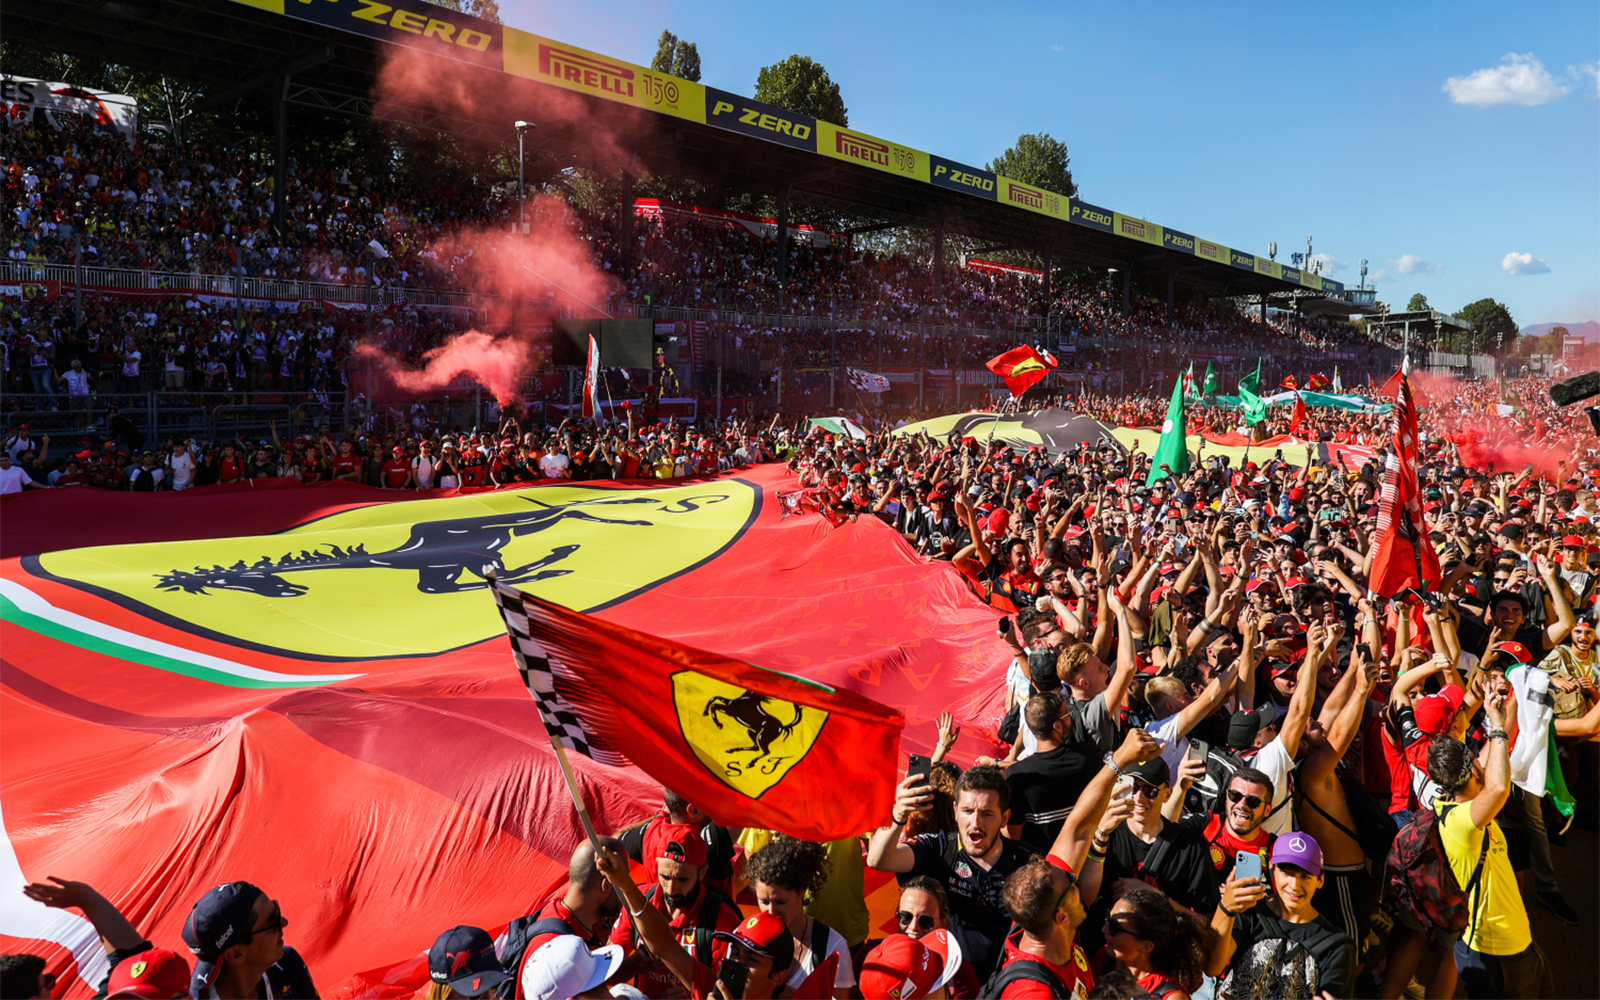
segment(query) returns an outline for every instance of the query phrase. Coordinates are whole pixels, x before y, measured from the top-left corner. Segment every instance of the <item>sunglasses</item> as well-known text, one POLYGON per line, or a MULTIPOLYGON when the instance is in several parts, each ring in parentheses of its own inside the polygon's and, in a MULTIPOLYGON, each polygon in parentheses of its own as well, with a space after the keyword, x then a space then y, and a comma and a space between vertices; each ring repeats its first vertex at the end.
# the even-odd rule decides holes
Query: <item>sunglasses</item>
POLYGON ((272 932, 286 927, 286 922, 283 917, 280 904, 274 899, 272 912, 265 927, 251 929, 245 937, 245 940, 253 939, 254 936, 272 932))
POLYGON ((897 911, 896 916, 899 926, 903 929, 908 928, 914 920, 918 928, 924 931, 931 931, 935 926, 936 920, 928 914, 913 914, 907 911, 897 911))
POLYGON ((1136 781, 1133 785, 1133 791, 1144 798, 1152 801, 1157 798, 1161 791, 1161 787, 1148 784, 1141 781, 1136 781))
POLYGON ((1132 930, 1122 919, 1115 917, 1108 917, 1104 927, 1104 936, 1107 938, 1122 934, 1133 934, 1132 930))
POLYGON ((1228 801, 1232 804, 1236 804, 1242 801, 1246 804, 1249 809, 1253 811, 1257 809, 1262 805, 1264 800, 1260 796, 1254 795, 1248 795, 1231 789, 1227 791, 1228 801))

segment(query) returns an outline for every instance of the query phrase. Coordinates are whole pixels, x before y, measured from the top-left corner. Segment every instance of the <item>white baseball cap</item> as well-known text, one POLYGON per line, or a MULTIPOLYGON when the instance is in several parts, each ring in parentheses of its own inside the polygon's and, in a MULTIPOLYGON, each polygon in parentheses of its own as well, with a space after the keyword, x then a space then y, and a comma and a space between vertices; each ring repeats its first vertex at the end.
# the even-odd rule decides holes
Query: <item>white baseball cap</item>
POLYGON ((563 934, 550 940, 536 950, 525 963, 521 977, 521 986, 528 1000, 568 1000, 602 983, 617 971, 624 959, 624 951, 620 945, 608 945, 591 952, 577 935, 563 934))

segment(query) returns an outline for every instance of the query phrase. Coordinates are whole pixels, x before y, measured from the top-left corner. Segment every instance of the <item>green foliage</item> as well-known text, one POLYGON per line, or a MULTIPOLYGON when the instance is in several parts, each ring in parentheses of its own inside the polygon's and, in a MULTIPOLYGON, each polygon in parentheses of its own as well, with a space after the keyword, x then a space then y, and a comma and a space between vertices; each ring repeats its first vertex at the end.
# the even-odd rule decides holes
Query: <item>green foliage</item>
POLYGON ((651 63, 651 68, 655 71, 672 75, 682 79, 697 82, 701 79, 701 66, 696 44, 682 40, 669 31, 664 30, 659 39, 657 52, 651 63))
POLYGON ((795 54, 779 63, 764 67, 759 72, 754 95, 756 100, 842 126, 848 126, 848 112, 841 96, 839 86, 831 80, 824 66, 808 57, 795 54))
POLYGON ((1411 296, 1405 311, 1425 311, 1431 308, 1426 297, 1421 293, 1416 293, 1411 296))
POLYGON ((1046 133, 1022 134, 1013 146, 987 165, 987 169, 1023 183, 1070 196, 1079 194, 1069 167, 1070 162, 1066 144, 1046 133))
POLYGON ((1467 304, 1458 311, 1458 315, 1472 323, 1474 327, 1469 336, 1473 350, 1479 352, 1511 351, 1519 335, 1519 328, 1506 307, 1489 297, 1467 304))
POLYGON ((452 10, 470 14, 495 23, 501 23, 498 0, 427 0, 427 2, 452 10))

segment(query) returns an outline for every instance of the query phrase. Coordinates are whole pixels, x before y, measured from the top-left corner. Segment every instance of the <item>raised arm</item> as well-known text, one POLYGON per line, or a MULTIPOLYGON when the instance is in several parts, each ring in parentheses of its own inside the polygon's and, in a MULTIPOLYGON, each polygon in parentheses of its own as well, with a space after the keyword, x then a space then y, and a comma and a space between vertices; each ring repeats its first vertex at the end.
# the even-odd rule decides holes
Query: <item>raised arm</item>
POLYGON ((1296 687, 1280 725, 1278 736, 1291 760, 1297 755, 1300 741, 1308 724, 1315 696, 1316 680, 1322 659, 1322 625, 1314 624, 1308 634, 1308 651, 1298 670, 1296 687))
POLYGON ((24 896, 49 907, 64 909, 74 907, 80 909, 96 930, 106 953, 138 947, 145 939, 110 901, 86 883, 61 879, 50 875, 48 882, 30 883, 23 887, 24 896))
POLYGON ((1562 588, 1557 572, 1558 564, 1551 558, 1547 556, 1538 560, 1540 575, 1557 619, 1544 629, 1545 646, 1547 650, 1561 643, 1572 630, 1576 623, 1576 618, 1562 588))
POLYGON ((1367 667, 1361 647, 1353 648, 1349 668, 1336 687, 1341 688, 1344 699, 1341 709, 1327 728, 1327 743, 1309 758, 1302 767, 1303 781, 1308 784, 1315 782, 1319 783, 1331 777, 1338 762, 1344 757, 1360 728, 1365 716, 1367 697, 1376 681, 1376 669, 1367 667))
POLYGON ((933 789, 918 775, 908 775, 896 786, 896 797, 892 808, 890 824, 875 831, 869 841, 866 861, 869 866, 880 871, 903 873, 911 871, 915 863, 915 855, 911 848, 900 840, 901 834, 912 813, 931 806, 934 800, 933 789))
POLYGON ((694 959, 679 942, 663 913, 650 905, 632 879, 626 855, 610 846, 602 844, 594 859, 596 867, 615 889, 626 907, 634 925, 646 947, 692 992, 694 985, 694 959))
POLYGON ((1487 759, 1484 766, 1483 789, 1471 800, 1471 817, 1474 825, 1481 829, 1486 828, 1505 804, 1510 792, 1509 739, 1505 733, 1506 725, 1505 710, 1509 700, 1505 691, 1494 690, 1487 693, 1483 704, 1489 738, 1485 748, 1487 759))
POLYGON ((1091 831, 1097 828, 1106 809, 1118 771, 1158 756, 1164 745, 1143 729, 1132 729, 1126 735, 1121 745, 1111 753, 1114 767, 1104 765, 1085 788, 1052 845, 1048 853, 1066 862, 1074 871, 1083 872, 1083 857, 1089 845, 1091 831))
POLYGON ((1116 719, 1124 705, 1132 681, 1138 671, 1138 662, 1133 647, 1132 629, 1128 618, 1129 612, 1125 605, 1117 601, 1115 607, 1117 622, 1117 660, 1114 672, 1104 693, 1106 709, 1111 718, 1116 719))

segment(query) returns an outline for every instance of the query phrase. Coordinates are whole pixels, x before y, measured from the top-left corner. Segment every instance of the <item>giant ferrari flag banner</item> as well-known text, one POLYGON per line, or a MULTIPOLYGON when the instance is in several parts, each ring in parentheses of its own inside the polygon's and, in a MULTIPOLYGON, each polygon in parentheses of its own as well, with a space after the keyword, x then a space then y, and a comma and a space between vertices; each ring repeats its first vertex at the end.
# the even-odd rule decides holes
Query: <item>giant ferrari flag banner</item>
POLYGON ((1181 376, 1175 383, 1162 429, 1160 440, 1152 459, 1146 482, 1148 486, 1169 475, 1179 476, 1189 472, 1189 457, 1186 445, 1186 422, 1183 386, 1184 380, 1181 376))
POLYGON ((848 838, 880 826, 893 802, 896 774, 880 765, 897 757, 903 714, 856 694, 604 622, 497 583, 494 590, 521 677, 538 707, 546 731, 565 747, 612 766, 633 762, 725 826, 759 826, 817 842, 848 838), (848 797, 831 794, 839 786, 852 789, 848 797))
POLYGON ((990 371, 1001 377, 1014 398, 1020 398, 1030 388, 1048 375, 1058 364, 1055 358, 1047 352, 1042 355, 1031 346, 1023 345, 1006 352, 989 360, 986 365, 990 371))
POLYGON ((1368 577, 1369 590, 1386 599, 1407 587, 1437 589, 1441 574, 1437 554, 1428 539, 1422 511, 1422 496, 1417 474, 1419 425, 1415 403, 1407 376, 1402 370, 1390 382, 1395 385, 1396 405, 1390 414, 1390 445, 1381 492, 1377 531, 1378 538, 1368 577))
MULTIPOLYGON (((714 674, 655 677, 658 721, 680 729, 655 735, 731 795, 750 762, 756 775, 738 792, 767 810, 802 783, 819 818, 842 796, 815 783, 835 730, 862 738, 891 784, 905 759, 880 755, 868 700, 907 718, 901 749, 931 754, 941 710, 975 730, 1002 713, 1004 652, 995 648, 992 609, 973 598, 950 564, 925 561, 879 519, 784 518, 775 496, 796 482, 780 465, 767 465, 692 482, 571 484, 476 492, 385 493, 351 484, 225 486, 163 494, 60 490, 5 496, 0 575, 0 854, 12 886, 0 900, 0 951, 38 953, 65 973, 57 995, 88 996, 107 971, 98 935, 83 916, 27 900, 18 887, 54 875, 94 885, 151 940, 175 947, 188 909, 212 886, 240 878, 264 887, 279 904, 324 996, 409 996, 427 987, 426 951, 440 929, 464 923, 494 931, 562 885, 570 853, 583 835, 538 709, 517 672, 486 576, 616 629, 658 637, 660 651, 691 649, 752 666, 722 682, 714 674), (741 775, 718 778, 711 762, 738 761, 741 775)), ((611 834, 661 808, 661 781, 637 766, 613 766, 569 751, 579 793, 598 830, 611 834)), ((629 746, 634 764, 657 765, 629 746)))

